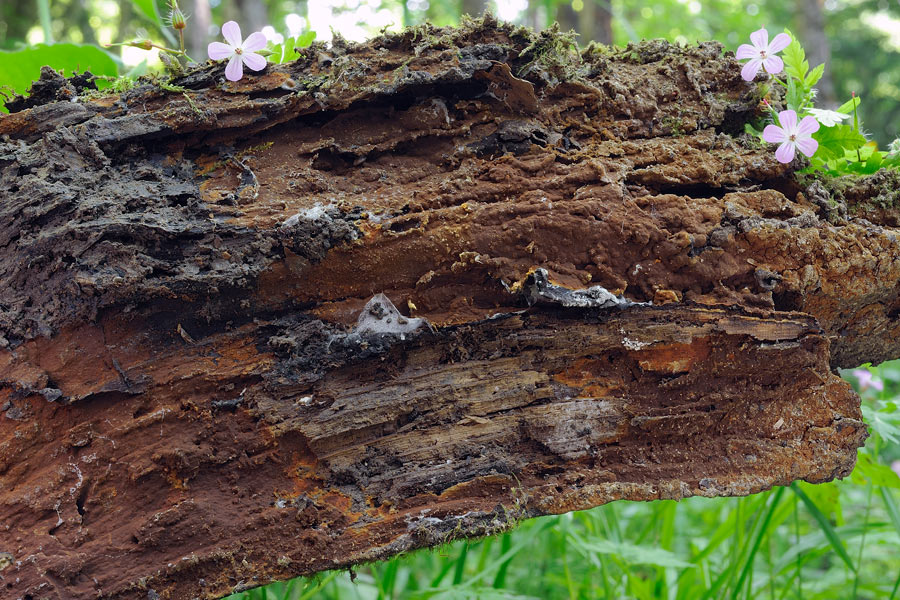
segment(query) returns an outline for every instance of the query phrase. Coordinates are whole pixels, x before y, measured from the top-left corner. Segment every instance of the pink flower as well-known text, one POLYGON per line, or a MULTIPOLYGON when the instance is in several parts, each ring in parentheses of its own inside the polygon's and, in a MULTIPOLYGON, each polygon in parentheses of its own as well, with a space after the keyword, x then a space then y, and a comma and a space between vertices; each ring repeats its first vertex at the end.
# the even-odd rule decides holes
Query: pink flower
POLYGON ((751 81, 757 76, 761 66, 767 73, 774 74, 780 73, 784 67, 782 59, 773 55, 788 46, 791 42, 790 36, 784 33, 778 34, 769 44, 767 30, 763 28, 750 34, 752 45, 742 44, 735 53, 738 60, 751 59, 742 69, 741 74, 744 80, 751 81))
POLYGON ((858 379, 861 391, 870 387, 879 391, 883 391, 884 387, 884 383, 879 379, 874 377, 872 373, 867 369, 856 369, 851 372, 858 379))
POLYGON ((267 43, 266 36, 260 32, 252 33, 246 40, 242 40, 240 26, 234 21, 228 21, 222 27, 222 33, 228 43, 213 42, 208 45, 208 54, 210 59, 215 60, 230 59, 224 73, 229 81, 239 81, 243 75, 243 64, 254 71, 259 71, 266 67, 266 58, 254 51, 263 49, 267 43))
POLYGON ((804 117, 798 124, 796 111, 786 110, 778 113, 778 119, 781 126, 770 124, 763 130, 763 139, 770 143, 781 143, 775 153, 777 160, 782 163, 788 163, 792 161, 795 155, 795 149, 799 149, 802 153, 809 157, 813 156, 818 148, 818 142, 810 136, 819 129, 819 123, 811 116, 804 117))

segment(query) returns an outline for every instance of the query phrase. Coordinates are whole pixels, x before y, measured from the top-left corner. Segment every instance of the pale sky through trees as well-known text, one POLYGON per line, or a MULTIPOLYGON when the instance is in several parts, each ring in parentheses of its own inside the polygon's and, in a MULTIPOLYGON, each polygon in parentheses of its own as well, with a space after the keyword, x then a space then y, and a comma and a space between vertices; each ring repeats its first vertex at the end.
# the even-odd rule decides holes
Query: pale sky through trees
MULTIPOLYGON (((318 0, 308 4, 310 27, 316 32, 318 40, 327 41, 332 38, 331 29, 337 31, 348 40, 361 41, 370 37, 388 25, 397 30, 402 20, 402 7, 397 3, 385 3, 380 0, 318 0)), ((494 0, 494 12, 500 19, 512 21, 527 7, 527 0, 494 0)), ((407 4, 411 8, 420 10, 427 7, 427 0, 410 0, 407 4)), ((272 24, 277 29, 284 24, 272 24)))

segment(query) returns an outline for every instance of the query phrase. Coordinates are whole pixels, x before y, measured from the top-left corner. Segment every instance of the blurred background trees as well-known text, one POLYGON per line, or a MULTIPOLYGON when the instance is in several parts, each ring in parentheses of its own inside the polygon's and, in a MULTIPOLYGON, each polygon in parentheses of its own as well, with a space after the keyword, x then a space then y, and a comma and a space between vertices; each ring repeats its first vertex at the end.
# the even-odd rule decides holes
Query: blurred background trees
MULTIPOLYGON (((457 24, 462 14, 478 15, 489 9, 503 19, 541 29, 558 20, 564 28, 577 30, 581 46, 592 40, 620 45, 646 38, 664 38, 684 44, 716 38, 732 50, 747 40, 750 32, 765 25, 772 32, 788 27, 800 38, 813 65, 826 61, 826 76, 819 85, 820 106, 833 107, 847 99, 853 90, 863 97, 863 117, 870 133, 882 146, 900 134, 900 3, 894 0, 650 0, 638 3, 626 0, 180 0, 181 7, 190 17, 187 41, 190 55, 199 60, 205 59, 205 44, 219 36, 218 25, 234 18, 247 33, 271 25, 270 33, 287 34, 286 16, 302 26, 316 31, 318 40, 329 40, 334 32, 356 41, 373 35, 386 26, 392 29, 427 21, 437 25, 457 24)), ((147 15, 166 13, 166 0, 0 0, 0 51, 46 41, 45 29, 55 41, 101 44, 132 39, 145 29, 155 41, 172 43, 168 33, 147 15), (42 21, 42 8, 50 14, 42 21)), ((114 50, 127 65, 137 64, 146 56, 139 50, 127 48, 114 50)))

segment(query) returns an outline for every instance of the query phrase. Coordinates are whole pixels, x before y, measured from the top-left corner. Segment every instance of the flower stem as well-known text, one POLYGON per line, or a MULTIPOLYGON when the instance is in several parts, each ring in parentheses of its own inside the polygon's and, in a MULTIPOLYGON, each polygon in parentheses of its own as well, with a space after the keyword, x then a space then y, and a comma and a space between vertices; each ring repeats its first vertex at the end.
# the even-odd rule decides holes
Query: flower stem
POLYGON ((781 85, 786 89, 787 89, 787 85, 786 81, 783 81, 774 75, 770 75, 774 81, 775 81, 781 85))
MULTIPOLYGON (((851 97, 853 101, 854 126, 854 130, 859 131, 859 124, 857 110, 857 103, 855 100, 855 91, 851 92, 851 97)), ((861 162, 861 155, 859 150, 857 147, 856 151, 858 159, 858 162, 861 162)))
POLYGON ((54 40, 52 32, 52 24, 50 12, 50 0, 37 0, 37 5, 40 21, 44 36, 44 43, 48 44, 52 44, 54 40))

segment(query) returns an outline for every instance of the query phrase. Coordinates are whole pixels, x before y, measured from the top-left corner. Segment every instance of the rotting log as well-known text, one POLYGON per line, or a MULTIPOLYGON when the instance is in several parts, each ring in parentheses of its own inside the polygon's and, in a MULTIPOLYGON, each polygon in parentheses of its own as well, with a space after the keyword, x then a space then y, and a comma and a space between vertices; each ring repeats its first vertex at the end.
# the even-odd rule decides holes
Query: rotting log
POLYGON ((522 518, 592 507, 610 501, 750 494, 799 479, 817 483, 848 475, 866 435, 857 397, 833 370, 900 356, 899 178, 885 172, 852 181, 795 175, 799 164, 780 165, 769 148, 740 133, 757 112, 757 88, 741 80, 733 55, 714 42, 686 48, 655 41, 615 50, 595 46, 577 53, 563 34, 512 28, 487 18, 456 29, 417 28, 357 45, 313 46, 301 60, 229 83, 221 65, 208 64, 163 86, 148 80, 121 94, 92 94, 46 69, 34 95, 0 117, 0 581, 4 598, 215 598, 248 587, 509 528, 522 518))

